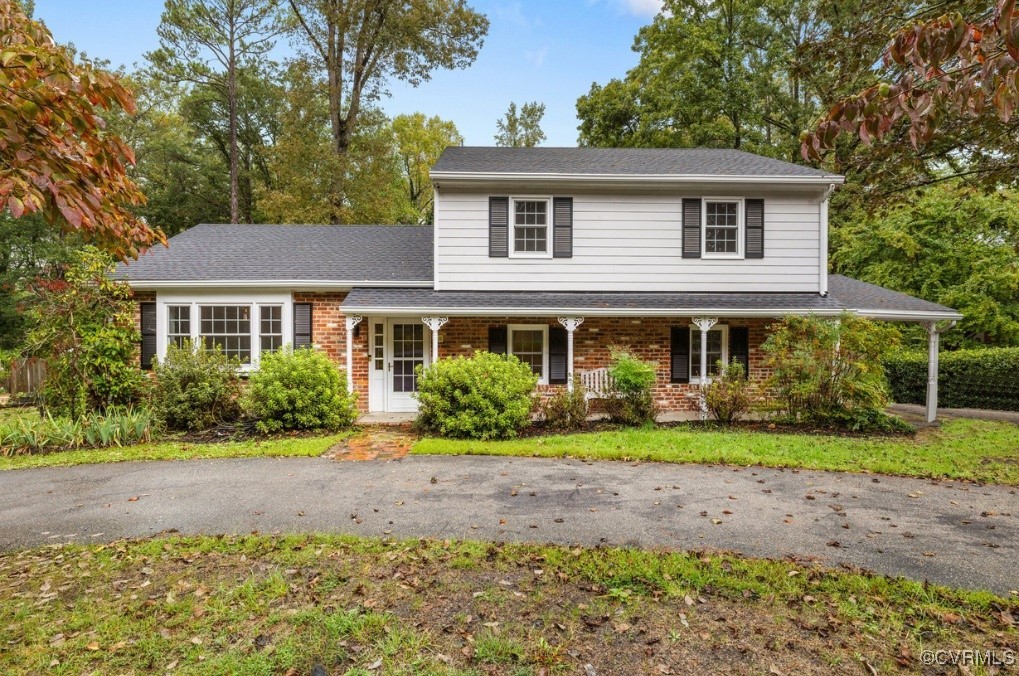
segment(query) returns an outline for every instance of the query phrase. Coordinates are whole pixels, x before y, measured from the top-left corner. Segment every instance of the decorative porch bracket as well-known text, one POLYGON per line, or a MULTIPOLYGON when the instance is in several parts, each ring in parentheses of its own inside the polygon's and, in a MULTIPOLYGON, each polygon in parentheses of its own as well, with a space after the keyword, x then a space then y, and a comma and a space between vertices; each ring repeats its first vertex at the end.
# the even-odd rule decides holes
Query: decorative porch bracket
POLYGON ((692 320, 694 325, 699 328, 701 336, 700 347, 701 345, 700 356, 700 400, 699 404, 701 421, 706 421, 708 416, 708 412, 706 400, 706 389, 709 381, 707 357, 708 331, 718 322, 718 317, 697 317, 692 320))
POLYGON ((929 338, 928 373, 926 404, 926 418, 928 423, 936 422, 938 401, 939 352, 939 334, 956 326, 956 321, 952 320, 940 328, 937 322, 927 322, 926 327, 929 338))
POLYGON ((349 315, 345 317, 346 334, 345 345, 346 370, 347 386, 348 392, 352 393, 354 388, 352 367, 353 357, 353 330, 362 320, 362 316, 356 315, 349 315))
POLYGON ((429 316, 427 317, 422 317, 422 322, 430 329, 432 342, 431 359, 433 362, 437 360, 439 355, 439 332, 443 325, 448 322, 448 317, 429 316))
POLYGON ((574 389, 574 332, 584 321, 584 317, 559 317, 558 321, 567 331, 567 372, 566 374, 568 391, 572 393, 574 389))

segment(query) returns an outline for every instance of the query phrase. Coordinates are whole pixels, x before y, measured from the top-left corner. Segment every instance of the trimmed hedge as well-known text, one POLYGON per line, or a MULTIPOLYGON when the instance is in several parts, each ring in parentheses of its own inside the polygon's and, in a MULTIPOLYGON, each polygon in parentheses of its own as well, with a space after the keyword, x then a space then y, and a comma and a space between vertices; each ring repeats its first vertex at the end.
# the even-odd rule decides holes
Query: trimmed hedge
MULTIPOLYGON (((939 361, 939 407, 1019 411, 1019 348, 986 348, 941 353, 939 361)), ((927 353, 901 353, 885 358, 884 365, 894 401, 901 403, 925 404, 926 398, 927 372, 928 364, 927 353)))

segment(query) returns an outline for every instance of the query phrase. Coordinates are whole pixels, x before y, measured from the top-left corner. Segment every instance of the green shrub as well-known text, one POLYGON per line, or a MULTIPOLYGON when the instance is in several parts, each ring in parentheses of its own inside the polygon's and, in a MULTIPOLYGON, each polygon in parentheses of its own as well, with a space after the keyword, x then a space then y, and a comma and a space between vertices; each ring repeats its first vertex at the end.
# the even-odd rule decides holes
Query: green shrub
POLYGON ((86 447, 104 447, 130 445, 150 441, 155 420, 151 412, 145 409, 111 410, 104 414, 92 414, 82 418, 55 417, 49 414, 34 420, 21 418, 0 427, 0 445, 3 455, 24 454, 76 449, 86 447))
POLYGON ((587 402, 585 389, 579 378, 575 378, 573 392, 565 388, 559 390, 542 402, 540 412, 541 419, 545 422, 549 429, 556 431, 574 431, 584 427, 587 417, 587 402))
POLYGON ((718 421, 729 423, 742 419, 750 409, 752 403, 754 387, 747 377, 746 370, 741 362, 734 360, 727 365, 719 361, 719 375, 713 378, 707 386, 705 394, 707 408, 710 414, 718 421))
POLYGON ((240 416, 238 398, 240 389, 239 360, 226 357, 219 347, 194 349, 190 341, 186 341, 182 348, 169 344, 165 360, 155 362, 153 369, 155 378, 150 397, 152 409, 162 425, 170 430, 197 431, 208 429, 221 422, 232 422, 240 416))
POLYGON ((347 391, 345 374, 323 353, 310 348, 294 350, 287 348, 280 351, 262 355, 258 371, 252 374, 245 398, 245 408, 248 414, 257 420, 257 427, 263 434, 287 430, 343 429, 350 426, 357 418, 356 396, 347 391))
POLYGON ((440 359, 423 369, 419 369, 417 397, 420 403, 419 426, 426 431, 448 437, 459 438, 490 439, 512 437, 529 424, 537 378, 529 366, 514 357, 479 352, 470 357, 462 356, 440 359))
MULTIPOLYGON (((1019 348, 986 348, 941 353, 939 357, 939 385, 938 390, 939 406, 954 408, 976 408, 981 409, 1019 411, 1019 348)), ((928 358, 927 352, 901 352, 887 356, 884 361, 893 400, 900 403, 924 404, 926 400, 928 358)))
POLYGON ((881 358, 896 341, 894 329, 845 312, 838 320, 825 319, 812 316, 789 316, 773 326, 773 331, 763 346, 767 359, 767 366, 774 371, 768 383, 773 389, 787 414, 793 419, 825 424, 837 424, 846 419, 863 419, 873 414, 860 411, 882 412, 888 401, 888 392, 881 358))
POLYGON ((135 327, 133 293, 126 283, 113 280, 114 263, 111 257, 91 245, 76 251, 62 281, 37 281, 30 317, 31 328, 26 339, 27 351, 47 360, 47 377, 41 395, 44 408, 55 415, 76 418, 113 408, 121 408, 135 403, 139 397, 142 377, 134 362, 140 337, 135 327))
POLYGON ((612 420, 623 424, 638 426, 654 423, 659 411, 653 397, 653 389, 657 376, 655 363, 642 360, 624 350, 612 349, 609 373, 613 381, 614 393, 605 402, 606 410, 612 420))
POLYGON ((0 349, 0 393, 5 392, 7 387, 7 382, 9 377, 11 365, 18 356, 17 350, 8 350, 0 349))

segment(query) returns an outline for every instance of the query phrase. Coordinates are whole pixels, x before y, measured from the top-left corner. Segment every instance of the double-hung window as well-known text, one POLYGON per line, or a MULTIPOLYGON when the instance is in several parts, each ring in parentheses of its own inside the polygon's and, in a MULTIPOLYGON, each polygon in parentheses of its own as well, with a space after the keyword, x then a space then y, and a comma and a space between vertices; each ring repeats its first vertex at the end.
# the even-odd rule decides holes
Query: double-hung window
POLYGON ((545 199, 514 199, 512 214, 512 257, 548 257, 551 251, 549 243, 549 201, 545 199))
MULTIPOLYGON (((707 332, 707 369, 710 378, 719 375, 719 362, 728 363, 728 326, 721 325, 713 328, 707 332)), ((690 382, 699 382, 701 374, 701 330, 694 325, 690 330, 690 382)))
POLYGON ((741 258, 743 254, 743 203, 741 199, 718 199, 706 198, 703 203, 703 258, 741 258))
POLYGON ((538 376, 540 384, 546 384, 548 380, 548 326, 542 325, 509 325, 507 329, 508 335, 508 353, 516 357, 522 362, 530 366, 534 374, 538 376))
POLYGON ((260 313, 260 347, 262 352, 269 352, 279 350, 283 345, 283 335, 282 306, 278 305, 263 305, 259 307, 260 313))
POLYGON ((190 317, 191 307, 188 305, 172 305, 168 307, 168 328, 167 332, 168 344, 174 345, 178 348, 183 348, 186 342, 191 340, 191 322, 190 317))

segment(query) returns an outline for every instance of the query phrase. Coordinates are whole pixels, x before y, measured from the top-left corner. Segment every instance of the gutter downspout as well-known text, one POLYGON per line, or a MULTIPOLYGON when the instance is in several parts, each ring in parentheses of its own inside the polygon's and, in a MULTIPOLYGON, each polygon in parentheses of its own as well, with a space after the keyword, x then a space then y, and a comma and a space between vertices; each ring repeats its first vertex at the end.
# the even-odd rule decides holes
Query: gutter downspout
POLYGON ((837 184, 831 183, 824 192, 819 207, 820 236, 819 253, 819 294, 822 296, 828 296, 828 231, 829 209, 829 199, 837 184))

